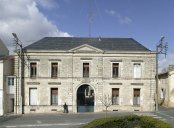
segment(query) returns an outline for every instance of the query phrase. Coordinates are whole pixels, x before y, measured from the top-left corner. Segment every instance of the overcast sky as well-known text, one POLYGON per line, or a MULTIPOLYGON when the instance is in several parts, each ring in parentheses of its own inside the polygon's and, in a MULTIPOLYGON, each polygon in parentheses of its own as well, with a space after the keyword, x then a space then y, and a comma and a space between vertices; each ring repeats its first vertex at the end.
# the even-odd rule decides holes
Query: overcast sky
POLYGON ((174 0, 0 0, 0 37, 11 51, 14 50, 13 40, 12 33, 16 33, 25 46, 38 40, 46 36, 67 36, 88 37, 90 32, 92 37, 124 37, 133 38, 151 50, 155 51, 155 46, 159 41, 161 36, 164 35, 166 43, 167 41, 169 46, 167 58, 161 57, 160 62, 160 68, 164 68, 170 64, 174 64, 174 47, 173 43, 174 39, 174 0), (89 31, 89 20, 91 24, 91 31, 89 31))

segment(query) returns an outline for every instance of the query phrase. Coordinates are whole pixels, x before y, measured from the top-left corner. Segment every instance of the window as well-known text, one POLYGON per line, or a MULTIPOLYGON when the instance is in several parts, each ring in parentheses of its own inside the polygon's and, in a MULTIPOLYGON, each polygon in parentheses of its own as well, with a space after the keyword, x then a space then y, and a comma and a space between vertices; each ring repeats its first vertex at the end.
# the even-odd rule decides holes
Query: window
POLYGON ((31 78, 36 77, 37 71, 37 63, 30 63, 30 77, 33 77, 31 78))
POLYGON ((58 105, 58 88, 51 88, 51 105, 58 105))
POLYGON ((165 97, 164 93, 165 95, 164 90, 162 87, 160 94, 160 99, 164 99, 165 97))
POLYGON ((83 63, 83 77, 89 77, 89 63, 83 63))
POLYGON ((37 105, 37 88, 30 88, 29 91, 29 105, 37 105))
POLYGON ((14 77, 8 77, 8 86, 14 86, 14 77))
POLYGON ((112 66, 112 77, 114 78, 118 78, 119 74, 119 63, 113 63, 112 66))
POLYGON ((141 64, 135 63, 134 66, 134 78, 141 78, 141 64))
POLYGON ((112 104, 114 105, 118 105, 119 103, 119 88, 112 88, 112 104))
POLYGON ((51 77, 57 77, 58 71, 58 63, 51 63, 51 77))
POLYGON ((133 97, 134 95, 133 100, 133 105, 140 105, 140 89, 134 89, 134 92, 133 97))

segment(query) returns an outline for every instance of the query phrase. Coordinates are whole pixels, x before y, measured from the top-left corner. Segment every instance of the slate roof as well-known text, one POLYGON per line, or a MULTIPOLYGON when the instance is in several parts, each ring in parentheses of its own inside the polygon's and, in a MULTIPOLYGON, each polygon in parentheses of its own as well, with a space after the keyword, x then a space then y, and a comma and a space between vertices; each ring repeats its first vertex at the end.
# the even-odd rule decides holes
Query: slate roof
POLYGON ((151 51, 145 47, 132 38, 92 38, 74 37, 46 37, 42 39, 24 48, 24 49, 31 50, 65 50, 70 50, 79 46, 84 45, 82 44, 87 44, 102 50, 107 51, 151 51))

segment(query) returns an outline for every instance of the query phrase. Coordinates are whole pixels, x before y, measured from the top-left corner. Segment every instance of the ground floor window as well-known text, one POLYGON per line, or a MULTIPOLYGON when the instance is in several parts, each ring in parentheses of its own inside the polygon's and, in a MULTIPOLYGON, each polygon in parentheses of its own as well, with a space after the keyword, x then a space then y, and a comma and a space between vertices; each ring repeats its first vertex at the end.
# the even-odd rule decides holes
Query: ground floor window
POLYGON ((133 96, 133 105, 140 105, 140 89, 136 89, 138 88, 134 89, 133 96))
POLYGON ((37 88, 30 88, 29 91, 29 105, 37 105, 37 99, 38 101, 37 92, 37 88))
POLYGON ((119 88, 112 88, 112 104, 114 105, 118 105, 119 103, 119 88))
POLYGON ((58 88, 51 88, 51 105, 58 105, 58 88))

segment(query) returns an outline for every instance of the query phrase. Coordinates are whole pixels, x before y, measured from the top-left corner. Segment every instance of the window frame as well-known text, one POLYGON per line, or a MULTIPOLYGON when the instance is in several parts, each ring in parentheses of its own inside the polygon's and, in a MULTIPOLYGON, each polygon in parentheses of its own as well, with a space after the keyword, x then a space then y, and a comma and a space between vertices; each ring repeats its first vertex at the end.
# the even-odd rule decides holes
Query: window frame
POLYGON ((38 66, 37 62, 30 62, 30 78, 36 78, 37 76, 38 70, 38 66), (35 67, 35 71, 32 71, 32 68, 35 67), (32 64, 37 64, 34 66, 32 66, 32 64), (36 73, 33 73, 34 72, 36 73))
POLYGON ((120 89, 118 88, 112 88, 112 101, 112 105, 119 105, 119 99, 120 101, 119 97, 120 93, 120 89), (113 93, 115 89, 116 93, 115 100, 113 98, 114 98, 114 94, 113 93))
POLYGON ((83 62, 83 70, 82 68, 83 72, 83 78, 89 78, 90 74, 90 63, 88 62, 83 62), (88 69, 86 68, 87 71, 85 71, 85 64, 88 64, 88 69), (87 72, 86 74, 84 73, 87 72))
POLYGON ((142 78, 142 64, 140 63, 133 63, 133 77, 134 79, 138 79, 142 78), (135 65, 139 65, 139 69, 137 67, 137 69, 136 72, 135 69, 135 65), (137 70, 139 70, 140 70, 139 73, 140 74, 136 74, 135 75, 135 71, 136 73, 139 72, 137 70))
POLYGON ((140 102, 141 93, 141 89, 139 88, 133 88, 133 105, 136 106, 140 106, 141 103, 140 102), (135 94, 136 91, 137 94, 135 94))
POLYGON ((111 63, 111 72, 112 76, 111 74, 112 78, 114 78, 115 79, 120 77, 120 63, 116 62, 112 62, 114 63, 111 63), (118 75, 115 75, 114 77, 114 64, 118 64, 117 68, 118 66, 118 75))
POLYGON ((34 106, 38 105, 38 88, 35 87, 31 88, 29 88, 29 106, 34 106), (36 103, 37 104, 31 104, 31 90, 33 89, 34 90, 35 88, 37 95, 36 99, 35 97, 36 103))
POLYGON ((9 77, 8 75, 7 80, 7 85, 10 86, 14 86, 15 84, 15 77, 9 77))
POLYGON ((58 76, 59 65, 58 62, 51 62, 51 78, 57 78, 58 76), (56 71, 53 72, 53 68, 55 67, 57 69, 55 69, 56 71), (57 66, 54 66, 55 63, 57 66), (54 74, 54 72, 57 72, 54 74), (56 75, 55 75, 56 74, 56 75))
POLYGON ((51 106, 55 106, 58 105, 58 93, 58 88, 50 88, 50 104, 51 106), (56 95, 53 94, 54 89, 55 91, 56 89, 57 93, 56 95), (57 96, 56 99, 53 100, 53 96, 56 96, 57 96), (55 101, 56 101, 56 102, 55 103, 55 101))

